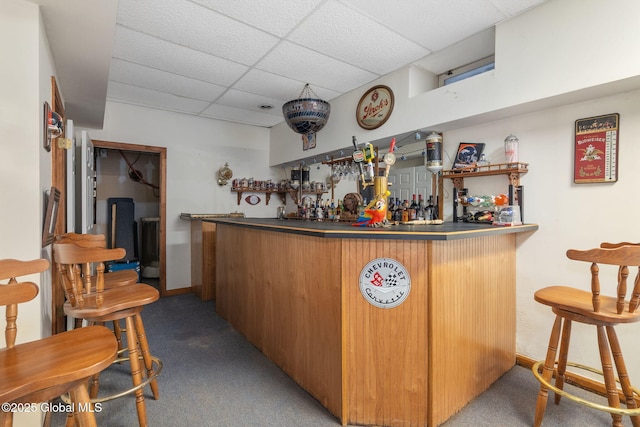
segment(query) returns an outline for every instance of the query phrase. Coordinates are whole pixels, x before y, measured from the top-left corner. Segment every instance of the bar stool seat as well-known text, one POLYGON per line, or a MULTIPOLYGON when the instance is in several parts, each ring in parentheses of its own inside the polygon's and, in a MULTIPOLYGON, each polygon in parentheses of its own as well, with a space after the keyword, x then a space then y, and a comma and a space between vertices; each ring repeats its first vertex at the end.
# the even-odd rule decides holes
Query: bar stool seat
POLYGON ((18 277, 41 272, 48 269, 49 262, 44 259, 25 261, 6 259, 0 261, 0 279, 11 279, 7 285, 0 284, 0 306, 6 306, 6 348, 0 349, 0 400, 3 404, 3 409, 0 413, 0 426, 7 427, 13 425, 13 412, 4 410, 5 403, 20 405, 24 407, 53 400, 63 393, 70 393, 73 412, 69 416, 81 427, 96 427, 96 422, 87 389, 88 379, 112 364, 117 354, 117 342, 110 330, 102 326, 94 326, 66 332, 26 343, 16 344, 18 304, 32 300, 38 295, 38 287, 32 282, 18 282, 18 277))
POLYGON ((619 245, 585 250, 568 250, 566 254, 569 259, 590 263, 590 291, 564 286, 551 286, 536 291, 533 298, 539 303, 550 306, 556 317, 550 336, 546 359, 535 363, 532 368, 533 374, 541 384, 537 400, 534 422, 534 426, 541 426, 548 398, 548 389, 554 390, 555 396, 555 404, 559 404, 562 396, 591 408, 609 412, 612 417, 612 426, 622 427, 622 415, 629 415, 634 426, 640 426, 640 411, 637 404, 640 392, 631 385, 620 344, 614 327, 619 324, 634 323, 640 321, 640 311, 636 311, 640 303, 640 268, 632 283, 633 287, 630 300, 626 300, 629 267, 640 267, 640 245, 619 245), (602 370, 568 361, 572 322, 578 322, 596 327, 602 370), (604 380, 602 387, 606 394, 608 405, 603 405, 583 399, 565 391, 563 387, 567 371, 567 366, 601 375, 604 380), (616 297, 601 295, 600 274, 600 265, 610 265, 616 267, 616 297), (621 399, 626 404, 626 408, 621 408, 621 399), (555 373, 555 385, 550 382, 555 373))

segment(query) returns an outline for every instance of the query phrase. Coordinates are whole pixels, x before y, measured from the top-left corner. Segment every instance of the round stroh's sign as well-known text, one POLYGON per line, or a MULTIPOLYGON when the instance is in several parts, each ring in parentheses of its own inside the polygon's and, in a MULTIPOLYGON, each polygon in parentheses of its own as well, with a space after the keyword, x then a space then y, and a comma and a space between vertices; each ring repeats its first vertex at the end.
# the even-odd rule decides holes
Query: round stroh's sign
POLYGON ((398 306, 408 297, 410 290, 410 277, 405 267, 399 261, 389 258, 377 258, 365 265, 360 274, 359 283, 360 290, 364 298, 371 304, 380 308, 392 308, 398 306))

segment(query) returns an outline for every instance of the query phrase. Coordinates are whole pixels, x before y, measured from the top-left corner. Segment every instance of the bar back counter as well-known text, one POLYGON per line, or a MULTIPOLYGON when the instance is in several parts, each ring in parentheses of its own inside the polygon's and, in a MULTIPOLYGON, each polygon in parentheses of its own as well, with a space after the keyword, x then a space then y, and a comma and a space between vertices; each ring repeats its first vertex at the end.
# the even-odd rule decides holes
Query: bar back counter
POLYGON ((437 426, 485 390, 515 364, 515 274, 516 234, 537 231, 537 225, 505 227, 464 223, 376 228, 353 227, 349 224, 267 219, 211 219, 216 225, 216 311, 344 424, 390 426, 437 426))

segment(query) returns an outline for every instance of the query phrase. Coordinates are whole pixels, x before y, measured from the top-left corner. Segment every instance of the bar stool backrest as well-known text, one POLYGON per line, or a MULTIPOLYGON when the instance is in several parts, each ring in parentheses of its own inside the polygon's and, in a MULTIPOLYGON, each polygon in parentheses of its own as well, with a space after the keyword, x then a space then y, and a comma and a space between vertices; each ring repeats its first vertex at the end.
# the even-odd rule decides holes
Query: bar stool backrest
POLYGON ((6 306, 5 344, 7 348, 11 348, 15 347, 17 332, 17 305, 31 300, 37 296, 38 292, 38 286, 31 282, 17 282, 18 277, 39 273, 46 270, 49 266, 49 262, 44 259, 40 259, 28 261, 23 261, 12 259, 4 259, 0 261, 0 280, 10 279, 7 285, 0 285, 0 306, 6 306))
POLYGON ((53 257, 59 273, 60 283, 64 290, 67 300, 74 307, 84 307, 86 296, 95 290, 95 303, 97 308, 102 307, 104 286, 104 262, 125 258, 126 252, 123 248, 108 249, 101 247, 82 247, 75 244, 53 243, 53 257), (95 264, 96 276, 91 276, 92 264, 95 264), (91 282, 95 279, 95 284, 91 282))
POLYGON ((601 285, 599 275, 600 268, 597 264, 612 265, 617 265, 618 269, 616 289, 617 290, 616 303, 616 309, 618 314, 622 314, 626 307, 629 313, 634 313, 640 304, 640 268, 637 269, 633 282, 630 302, 626 304, 628 278, 629 274, 629 267, 640 267, 640 245, 626 244, 613 244, 603 243, 600 248, 585 250, 577 250, 571 249, 566 252, 568 259, 589 262, 591 263, 591 287, 593 308, 594 312, 599 312, 601 300, 600 295, 601 285))

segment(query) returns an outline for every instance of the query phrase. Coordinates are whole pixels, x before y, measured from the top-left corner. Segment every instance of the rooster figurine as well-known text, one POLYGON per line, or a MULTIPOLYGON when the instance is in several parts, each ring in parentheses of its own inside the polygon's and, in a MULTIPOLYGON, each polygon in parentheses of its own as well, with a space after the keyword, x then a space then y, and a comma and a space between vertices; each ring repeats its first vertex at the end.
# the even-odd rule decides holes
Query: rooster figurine
POLYGON ((363 214, 359 216, 356 222, 351 225, 363 227, 367 226, 376 227, 382 226, 386 220, 387 206, 386 199, 390 194, 389 190, 383 194, 379 194, 365 209, 363 214))

